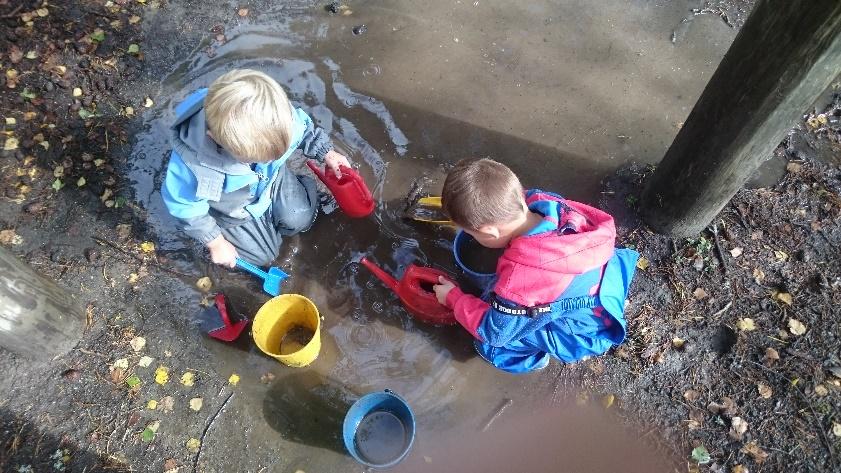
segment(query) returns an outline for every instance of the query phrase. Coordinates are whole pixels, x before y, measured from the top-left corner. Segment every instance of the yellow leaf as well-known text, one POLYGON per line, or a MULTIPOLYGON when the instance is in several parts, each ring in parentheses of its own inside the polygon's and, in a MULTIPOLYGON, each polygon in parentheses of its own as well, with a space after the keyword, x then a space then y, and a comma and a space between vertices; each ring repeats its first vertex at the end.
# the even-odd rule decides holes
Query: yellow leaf
POLYGON ((793 300, 791 294, 786 292, 777 292, 774 294, 774 298, 786 304, 787 305, 792 305, 793 300))
POLYGON ((13 117, 6 117, 5 120, 6 125, 12 126, 16 124, 16 119, 13 117))
POLYGON ((764 399, 768 399, 773 395, 773 391, 771 387, 763 383, 758 383, 757 386, 758 392, 760 397, 764 399))
POLYGON ((141 17, 136 15, 132 15, 128 20, 130 25, 131 24, 135 24, 140 22, 141 21, 141 17))
POLYGON ((155 247, 154 243, 146 241, 140 244, 140 248, 142 252, 147 253, 151 253, 155 251, 155 247))
POLYGON ((144 107, 149 108, 151 108, 154 104, 154 103, 151 98, 147 97, 145 100, 144 105, 144 107))
POLYGON ((49 10, 46 8, 40 8, 35 11, 35 13, 40 17, 45 17, 49 15, 49 10))
POLYGON ((77 187, 82 187, 86 184, 86 180, 83 175, 82 178, 81 176, 77 181, 77 187))
POLYGON ((189 406, 191 410, 198 411, 202 408, 203 402, 202 398, 192 398, 189 402, 189 406))
POLYGON ((740 464, 739 464, 732 466, 731 473, 749 473, 747 468, 740 464))
POLYGON ((186 445, 187 449, 193 453, 197 453, 201 445, 201 443, 198 439, 194 438, 190 438, 186 443, 186 445))
POLYGON ((736 326, 738 330, 743 331, 752 331, 756 329, 755 323, 753 319, 749 318, 741 318, 736 322, 736 326))
POLYGON ((142 337, 137 336, 139 337, 135 337, 130 341, 130 345, 135 352, 138 352, 144 348, 146 343, 146 338, 142 337))
POLYGON ((642 270, 646 270, 649 267, 650 263, 646 258, 642 257, 640 257, 636 263, 636 267, 642 270))
POLYGON ((240 380, 240 376, 235 373, 230 376, 228 381, 230 385, 236 386, 240 380))
POLYGON ((786 252, 779 250, 774 250, 774 254, 777 260, 784 261, 788 260, 789 256, 786 252))
POLYGON ((788 322, 788 326, 791 333, 795 335, 803 335, 807 331, 806 327, 803 323, 798 320, 793 318, 789 318, 788 322))
POLYGON ((212 282, 210 278, 206 276, 203 277, 197 280, 196 285, 197 288, 204 292, 209 292, 212 287, 212 282))
POLYGON ((127 279, 127 280, 129 284, 133 284, 137 283, 139 279, 139 275, 136 273, 130 273, 127 279))
POLYGON ((13 137, 7 137, 3 149, 7 151, 14 150, 18 148, 19 142, 17 138, 13 137))
POLYGON ((180 381, 182 385, 190 387, 194 385, 194 374, 191 372, 185 372, 182 376, 180 380, 180 381))
POLYGON ((135 112, 133 108, 133 107, 128 106, 126 107, 125 107, 124 111, 126 115, 127 116, 133 116, 135 112))
POLYGON ((155 381, 159 384, 163 385, 167 383, 169 379, 169 369, 163 366, 159 366, 155 372, 155 381))
POLYGON ((146 405, 147 409, 152 410, 156 410, 158 402, 155 400, 149 400, 146 405))
POLYGON ((614 404, 615 400, 615 395, 611 394, 608 394, 602 398, 602 404, 605 409, 609 408, 614 404))

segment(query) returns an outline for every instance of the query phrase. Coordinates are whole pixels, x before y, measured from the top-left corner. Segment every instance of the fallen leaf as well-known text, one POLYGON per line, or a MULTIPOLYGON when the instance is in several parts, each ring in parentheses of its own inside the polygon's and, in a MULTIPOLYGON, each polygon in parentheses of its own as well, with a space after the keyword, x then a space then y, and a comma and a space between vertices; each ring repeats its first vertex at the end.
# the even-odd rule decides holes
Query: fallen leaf
POLYGON ((194 374, 191 372, 185 372, 182 376, 180 380, 180 381, 182 385, 190 387, 194 385, 194 374))
POLYGON ((169 369, 164 366, 159 366, 155 372, 155 381, 159 384, 163 385, 167 383, 169 379, 169 369))
POLYGON ((81 97, 83 94, 82 89, 78 87, 77 87, 73 89, 72 94, 73 97, 81 97))
POLYGON ((768 399, 773 396, 773 391, 771 387, 763 383, 758 383, 757 386, 758 392, 760 397, 764 399, 768 399))
POLYGON ((685 344, 685 340, 679 337, 673 337, 672 342, 672 347, 679 350, 683 348, 685 344))
POLYGON ((10 126, 14 126, 17 123, 15 118, 13 117, 5 117, 5 121, 6 125, 10 126))
POLYGON ((166 413, 172 411, 174 407, 174 398, 171 396, 166 396, 160 399, 159 405, 161 411, 166 413))
POLYGON ((140 50, 139 45, 133 43, 131 44, 130 44, 127 50, 128 53, 131 54, 138 54, 140 50))
POLYGON ((125 381, 129 388, 134 388, 140 385, 142 383, 141 382, 140 378, 136 375, 131 375, 133 376, 127 377, 125 381))
POLYGON ((20 235, 16 234, 15 230, 8 229, 0 231, 0 244, 7 245, 19 245, 23 243, 23 239, 20 235))
POLYGON ((709 453, 707 449, 703 445, 696 447, 692 450, 691 457, 696 463, 701 464, 706 464, 710 462, 711 458, 709 453))
POLYGON ((141 17, 136 15, 134 15, 128 18, 129 25, 130 24, 136 24, 140 22, 141 21, 141 17))
POLYGON ((6 151, 9 151, 17 149, 19 145, 19 142, 17 138, 13 137, 7 137, 4 144, 4 148, 2 148, 6 151))
POLYGON ((198 411, 202 408, 203 402, 202 398, 192 398, 189 402, 189 406, 191 410, 198 411))
POLYGON ((693 296, 697 299, 700 300, 705 298, 709 296, 708 295, 707 293, 704 289, 699 287, 693 292, 693 296))
POLYGON ((46 8, 40 8, 34 11, 40 17, 45 17, 49 15, 49 10, 46 8))
POLYGON ((711 402, 708 406, 708 410, 714 414, 719 414, 725 417, 730 418, 734 417, 736 413, 736 406, 734 401, 729 397, 722 397, 721 403, 711 402))
POLYGON ((33 60, 37 58, 38 57, 38 53, 36 51, 32 50, 30 51, 28 51, 25 56, 28 59, 33 60))
POLYGON ((149 108, 151 108, 154 104, 153 100, 151 98, 147 97, 145 100, 144 105, 144 107, 149 108))
POLYGON ((246 8, 240 8, 238 11, 238 15, 241 17, 245 17, 249 14, 249 10, 246 8))
POLYGON ((698 391, 694 390, 686 390, 683 395, 686 400, 690 402, 694 402, 700 398, 700 394, 698 391))
POLYGON ((105 32, 101 29, 96 29, 93 33, 89 35, 90 39, 95 42, 100 42, 104 41, 105 37, 105 32))
POLYGON ((206 276, 199 278, 196 283, 196 287, 202 291, 205 292, 209 292, 212 287, 212 282, 210 278, 206 276))
POLYGON ((789 318, 788 323, 788 327, 791 333, 795 335, 803 335, 807 330, 806 326, 801 322, 793 318, 789 318))
POLYGON ((608 394, 602 398, 602 406, 606 409, 610 408, 614 403, 615 401, 615 395, 611 394, 608 394))
POLYGON ((754 320, 751 318, 742 318, 737 320, 736 324, 736 328, 741 331, 755 331, 756 327, 754 320))
POLYGON ((81 176, 77 181, 77 187, 82 187, 86 184, 86 180, 83 175, 82 178, 81 176))
POLYGON ((240 376, 235 373, 230 376, 228 381, 230 385, 236 386, 240 380, 240 376))
POLYGON ((751 441, 742 448, 741 451, 749 455, 753 458, 756 463, 761 463, 765 461, 768 457, 768 453, 763 450, 758 446, 756 441, 751 441))
POLYGON ((649 260, 643 257, 640 257, 636 263, 636 267, 642 270, 646 270, 649 266, 650 264, 649 260))
POLYGON ((135 112, 133 107, 129 106, 128 106, 124 109, 126 116, 133 116, 135 112))
POLYGON ((768 347, 765 352, 765 363, 769 366, 775 362, 780 359, 778 352, 774 348, 768 347))
POLYGON ((146 338, 142 337, 137 336, 139 337, 135 337, 130 341, 130 345, 135 352, 138 352, 144 348, 146 344, 146 338))
POLYGON ((775 292, 773 295, 774 298, 790 306, 793 302, 791 294, 786 292, 775 292))
POLYGON ((158 401, 153 399, 148 401, 146 407, 150 410, 155 410, 157 409, 158 401))
POLYGON ((140 250, 145 253, 152 253, 155 251, 155 247, 154 243, 147 241, 146 241, 140 244, 140 250))
MULTIPOLYGON (((177 473, 178 468, 179 468, 177 463, 175 459, 169 458, 165 460, 164 465, 164 473, 177 473)), ((748 472, 743 472, 746 473, 748 472)))
POLYGON ((194 438, 190 438, 186 443, 186 446, 189 451, 193 453, 197 453, 201 445, 201 443, 198 439, 194 438))
POLYGON ((154 358, 147 356, 142 356, 138 362, 138 366, 144 367, 148 367, 154 360, 154 358))
POLYGON ((136 273, 130 273, 127 278, 128 283, 133 285, 133 284, 137 283, 139 279, 139 275, 136 273))
POLYGON ((748 423, 738 416, 731 419, 731 427, 729 431, 729 436, 733 439, 738 441, 742 440, 744 435, 748 429, 748 423))
POLYGON ((128 369, 129 363, 127 358, 123 358, 116 360, 111 366, 111 370, 118 369, 124 369, 124 370, 128 369))
POLYGON ((835 422, 833 422, 832 433, 837 437, 841 437, 841 423, 835 422))
POLYGON ((802 169, 802 165, 799 163, 795 162, 791 162, 787 163, 786 168, 787 171, 791 173, 799 173, 802 169))
POLYGON ((141 439, 145 442, 150 442, 154 439, 155 435, 154 431, 147 427, 142 431, 141 435, 141 439))
POLYGON ((740 464, 736 464, 738 465, 734 465, 731 469, 731 473, 749 473, 748 469, 742 465, 740 464))
POLYGON ((815 386, 814 390, 816 395, 820 397, 822 397, 828 395, 829 393, 828 389, 823 385, 819 384, 815 386))
POLYGON ((730 250, 730 253, 733 258, 737 258, 743 254, 743 250, 741 247, 737 247, 730 250))
POLYGON ((272 373, 267 373, 263 375, 262 375, 260 379, 262 384, 269 384, 275 379, 275 375, 272 373))
POLYGON ((786 252, 779 250, 774 250, 774 254, 777 260, 784 261, 788 260, 789 256, 786 252))

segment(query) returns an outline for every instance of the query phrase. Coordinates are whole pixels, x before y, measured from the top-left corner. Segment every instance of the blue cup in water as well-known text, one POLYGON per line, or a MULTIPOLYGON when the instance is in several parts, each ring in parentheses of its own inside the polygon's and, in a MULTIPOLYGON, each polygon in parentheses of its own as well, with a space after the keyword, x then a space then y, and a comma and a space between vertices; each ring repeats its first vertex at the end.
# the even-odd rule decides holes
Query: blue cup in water
POLYGON ((496 273, 484 273, 478 272, 468 267, 464 261, 461 254, 463 250, 470 242, 476 240, 469 234, 460 229, 455 237, 453 245, 453 252, 456 263, 469 279, 475 285, 481 290, 486 291, 490 289, 494 283, 496 277, 496 273))
POLYGON ((415 419, 410 407, 401 397, 387 389, 382 392, 375 392, 364 395, 351 406, 345 417, 343 425, 343 438, 346 449, 356 461, 373 468, 388 468, 398 464, 408 453, 415 437, 415 419))

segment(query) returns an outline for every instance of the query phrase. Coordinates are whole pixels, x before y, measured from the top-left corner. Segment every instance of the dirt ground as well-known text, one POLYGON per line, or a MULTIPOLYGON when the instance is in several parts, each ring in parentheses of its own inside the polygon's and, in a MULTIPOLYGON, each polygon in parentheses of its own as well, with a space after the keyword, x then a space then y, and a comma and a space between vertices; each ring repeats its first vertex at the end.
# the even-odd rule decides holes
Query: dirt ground
MULTIPOLYGON (((241 395, 238 372, 218 369, 197 337, 192 315, 210 294, 195 287, 202 273, 190 251, 162 251, 147 221, 147 210, 136 204, 123 172, 141 111, 154 105, 159 71, 174 63, 183 47, 202 48, 218 41, 220 14, 201 2, 179 2, 194 14, 171 41, 155 41, 156 51, 145 52, 142 25, 166 13, 167 3, 159 0, 96 0, 52 3, 0 0, 0 113, 5 118, 0 156, 0 245, 75 295, 86 331, 76 349, 51 361, 35 363, 0 349, 0 471, 219 471, 206 461, 248 445, 203 444, 229 404, 241 395)), ((790 472, 837 471, 841 466, 841 255, 841 168, 825 159, 839 153, 839 100, 826 107, 804 115, 774 158, 789 162, 783 179, 773 186, 741 191, 706 232, 691 240, 673 240, 650 233, 636 218, 638 196, 652 167, 632 166, 605 180, 600 205, 616 216, 623 245, 635 248, 643 255, 628 308, 629 338, 608 355, 551 372, 584 401, 623 406, 628 422, 666 439, 682 463, 679 471, 746 472, 790 472)), ((751 2, 699 2, 700 7, 739 27, 751 2)), ((250 2, 247 6, 231 3, 222 19, 247 18, 271 2, 250 2)), ((288 2, 290 8, 315 8, 311 2, 288 2)), ((145 34, 162 33, 152 25, 145 34)))

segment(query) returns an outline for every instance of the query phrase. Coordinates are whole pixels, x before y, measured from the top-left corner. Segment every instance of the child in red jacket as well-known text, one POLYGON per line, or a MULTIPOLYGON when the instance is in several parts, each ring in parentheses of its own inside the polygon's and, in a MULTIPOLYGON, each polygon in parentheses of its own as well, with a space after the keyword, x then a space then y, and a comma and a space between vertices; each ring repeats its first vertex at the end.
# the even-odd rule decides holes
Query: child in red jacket
POLYGON ((460 161, 447 175, 442 194, 442 204, 445 211, 454 222, 486 248, 506 248, 497 264, 495 281, 484 292, 489 295, 484 299, 466 294, 452 283, 442 278, 434 288, 438 300, 454 310, 457 321, 474 336, 476 348, 481 356, 496 367, 512 373, 522 373, 544 368, 552 356, 564 362, 573 362, 589 355, 599 355, 625 339, 624 305, 638 256, 634 251, 614 248, 615 230, 612 217, 597 209, 539 190, 524 191, 516 175, 504 165, 489 159, 460 161))

